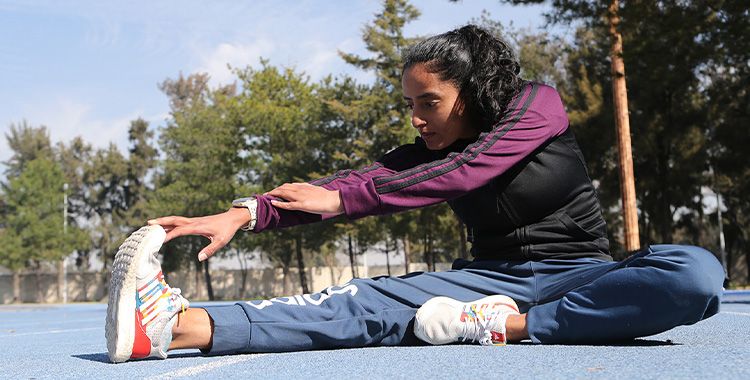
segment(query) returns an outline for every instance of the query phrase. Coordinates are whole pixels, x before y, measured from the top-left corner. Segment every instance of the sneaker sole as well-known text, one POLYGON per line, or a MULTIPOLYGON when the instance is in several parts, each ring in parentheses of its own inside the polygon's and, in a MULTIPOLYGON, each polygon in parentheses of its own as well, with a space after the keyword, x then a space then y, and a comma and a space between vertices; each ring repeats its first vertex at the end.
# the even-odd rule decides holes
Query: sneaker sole
POLYGON ((114 258, 110 283, 105 332, 109 357, 113 363, 120 363, 128 360, 132 354, 135 335, 136 282, 137 264, 144 254, 154 254, 146 249, 154 246, 150 243, 156 239, 159 244, 155 246, 160 247, 166 237, 166 233, 162 226, 144 226, 133 233, 123 242, 114 258))
POLYGON ((434 314, 437 307, 442 304, 447 304, 454 308, 461 308, 467 304, 499 303, 506 304, 518 312, 518 309, 514 300, 508 296, 502 295, 492 295, 473 301, 467 302, 463 302, 447 297, 440 296, 432 298, 423 304, 418 310, 415 317, 414 333, 419 339, 430 344, 439 345, 456 343, 451 341, 447 342, 434 342, 426 336, 424 329, 424 323, 419 321, 434 314))

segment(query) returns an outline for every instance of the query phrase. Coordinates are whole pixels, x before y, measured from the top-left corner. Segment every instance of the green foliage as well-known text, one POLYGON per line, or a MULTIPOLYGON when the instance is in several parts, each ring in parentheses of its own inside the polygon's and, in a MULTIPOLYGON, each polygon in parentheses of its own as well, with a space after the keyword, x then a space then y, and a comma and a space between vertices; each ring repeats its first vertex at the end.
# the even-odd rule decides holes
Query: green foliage
MULTIPOLYGON (((130 122, 128 152, 120 152, 114 144, 99 150, 79 138, 52 147, 46 128, 13 123, 6 137, 13 154, 7 162, 0 200, 0 264, 15 272, 52 263, 76 250, 81 263, 98 253, 107 266, 124 238, 151 217, 171 214, 197 216, 225 211, 233 198, 264 192, 286 182, 308 181, 343 170, 364 167, 398 145, 411 142, 415 135, 401 90, 401 53, 417 39, 404 36, 402 27, 420 15, 406 0, 383 0, 381 10, 362 28, 368 56, 339 53, 346 62, 375 74, 374 85, 358 84, 351 78, 330 76, 316 83, 293 68, 274 67, 262 60, 260 69, 235 69, 239 83, 210 88, 207 74, 194 74, 166 80, 159 87, 169 99, 171 117, 160 136, 158 148, 152 144, 154 132, 142 118, 130 122), (62 183, 69 183, 69 217, 67 234, 62 234, 62 183)), ((717 251, 715 216, 704 214, 702 192, 707 186, 721 193, 727 210, 723 213, 728 255, 736 257, 750 249, 750 170, 745 158, 750 138, 750 45, 749 5, 739 0, 656 1, 621 1, 621 30, 623 37, 642 239, 644 243, 670 242, 697 244, 717 251)), ((524 78, 558 87, 602 205, 615 253, 619 248, 619 185, 612 103, 608 31, 604 28, 607 2, 588 0, 553 0, 548 22, 579 26, 568 39, 498 24, 487 12, 476 22, 506 37, 516 46, 524 78)), ((353 255, 408 239, 413 260, 448 261, 462 252, 461 226, 445 204, 425 209, 345 223, 340 219, 261 234, 239 233, 222 253, 248 257, 261 253, 286 270, 292 267, 299 248, 305 257, 295 265, 330 263, 335 240, 343 250, 351 236, 353 255)), ((163 249, 165 271, 198 265, 195 254, 207 243, 200 236, 173 240, 163 249)), ((510 4, 541 3, 545 0, 500 0, 510 4)))
POLYGON ((81 230, 69 227, 67 234, 63 234, 63 187, 64 179, 62 170, 58 164, 46 158, 36 158, 24 163, 23 168, 18 175, 11 175, 3 188, 4 198, 8 212, 2 216, 4 229, 0 235, 0 264, 16 272, 28 267, 39 268, 42 264, 57 262, 75 250, 85 248, 87 239, 81 230))
POLYGON ((107 270, 121 242, 136 229, 144 224, 147 219, 157 215, 148 206, 148 200, 153 191, 149 183, 149 178, 155 165, 158 152, 151 144, 153 134, 147 122, 139 118, 131 122, 128 132, 130 145, 126 158, 112 142, 108 148, 94 150, 75 138, 69 147, 61 146, 63 161, 72 191, 71 200, 72 212, 94 223, 85 224, 96 252, 79 252, 79 262, 88 261, 90 253, 98 253, 101 261, 105 264, 103 270, 107 270))
POLYGON ((366 58, 340 52, 345 61, 361 69, 374 71, 376 78, 375 84, 366 98, 362 99, 361 106, 369 110, 371 123, 365 126, 358 137, 360 150, 364 160, 368 162, 378 159, 386 152, 402 144, 412 142, 415 134, 410 124, 408 109, 406 108, 401 87, 401 56, 403 51, 417 39, 403 36, 403 25, 419 17, 420 12, 405 0, 384 0, 382 11, 376 14, 374 20, 363 27, 363 37, 367 50, 373 54, 374 58, 366 58))
POLYGON ((9 160, 3 163, 8 167, 5 173, 7 175, 18 175, 24 168, 24 164, 38 158, 52 158, 53 154, 48 133, 46 127, 42 126, 38 128, 32 127, 24 120, 21 124, 17 125, 10 123, 10 135, 6 134, 6 139, 13 154, 9 160))
MULTIPOLYGON (((709 132, 709 162, 714 175, 711 186, 722 195, 726 210, 723 214, 727 253, 730 260, 745 254, 746 268, 750 262, 750 220, 750 199, 747 195, 750 191, 750 167, 747 163, 747 148, 750 144, 750 95, 750 22, 750 5, 741 1, 719 1, 713 3, 712 8, 715 12, 709 20, 710 31, 707 38, 716 49, 714 58, 701 69, 708 78, 707 95, 710 100, 707 108, 709 132)), ((729 277, 733 278, 734 273, 730 269, 729 277)))
MULTIPOLYGON (((240 153, 244 147, 241 126, 234 122, 235 104, 233 100, 235 89, 232 84, 211 91, 208 86, 209 77, 205 74, 192 74, 186 78, 181 75, 175 80, 167 79, 159 87, 170 99, 172 118, 162 131, 159 142, 165 157, 154 176, 155 190, 151 198, 144 199, 144 207, 156 215, 202 216, 225 211, 238 191, 235 177, 243 160, 240 153)), ((164 255, 164 270, 174 270, 192 263, 197 264, 197 253, 206 242, 200 237, 186 237, 167 244, 164 255)), ((148 150, 146 157, 156 157, 148 150)))
MULTIPOLYGON (((749 247, 748 223, 742 215, 747 215, 748 167, 744 159, 747 144, 750 140, 746 127, 750 113, 747 93, 750 29, 750 4, 739 0, 698 1, 620 1, 619 13, 627 80, 633 150, 642 239, 643 244, 670 242, 697 244, 718 251, 715 223, 704 214, 702 189, 709 187, 722 193, 728 206, 725 218, 728 250, 741 254, 749 247)), ((599 193, 609 224, 620 222, 612 214, 617 211, 614 129, 611 120, 611 81, 607 61, 608 32, 605 28, 608 2, 589 0, 500 0, 508 4, 549 3, 553 8, 547 16, 548 22, 562 24, 576 23, 584 27, 577 32, 568 54, 567 79, 558 85, 599 193)))

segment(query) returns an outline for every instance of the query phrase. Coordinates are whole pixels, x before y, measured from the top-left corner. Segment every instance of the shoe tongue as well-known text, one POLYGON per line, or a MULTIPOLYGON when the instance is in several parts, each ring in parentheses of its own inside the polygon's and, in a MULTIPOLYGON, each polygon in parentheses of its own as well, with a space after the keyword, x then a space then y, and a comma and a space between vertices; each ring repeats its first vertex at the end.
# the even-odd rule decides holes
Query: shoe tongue
POLYGON ((161 347, 165 353, 168 349, 173 337, 172 330, 174 324, 178 317, 178 314, 175 314, 167 323, 165 326, 161 336, 161 347))
POLYGON ((140 279, 144 279, 149 277, 153 277, 156 275, 155 270, 158 272, 160 269, 160 265, 154 254, 153 250, 148 250, 150 251, 144 252, 139 265, 138 266, 136 276, 140 279))
POLYGON ((138 279, 144 279, 155 276, 162 269, 156 256, 166 237, 166 233, 162 227, 158 226, 143 227, 148 229, 148 231, 139 244, 144 250, 140 258, 136 275, 138 279))

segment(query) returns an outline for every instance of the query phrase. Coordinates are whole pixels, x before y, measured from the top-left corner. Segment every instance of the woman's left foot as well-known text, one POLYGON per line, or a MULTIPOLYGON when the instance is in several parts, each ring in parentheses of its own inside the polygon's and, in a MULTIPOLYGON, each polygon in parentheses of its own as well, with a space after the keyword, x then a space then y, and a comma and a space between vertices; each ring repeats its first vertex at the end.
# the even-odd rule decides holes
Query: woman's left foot
POLYGON ((519 310, 514 300, 504 295, 493 295, 471 302, 464 303, 447 297, 436 297, 428 301, 418 309, 415 319, 414 331, 417 337, 428 343, 438 345, 452 343, 478 343, 482 345, 505 345, 507 341, 505 325, 508 315, 519 315, 519 310))

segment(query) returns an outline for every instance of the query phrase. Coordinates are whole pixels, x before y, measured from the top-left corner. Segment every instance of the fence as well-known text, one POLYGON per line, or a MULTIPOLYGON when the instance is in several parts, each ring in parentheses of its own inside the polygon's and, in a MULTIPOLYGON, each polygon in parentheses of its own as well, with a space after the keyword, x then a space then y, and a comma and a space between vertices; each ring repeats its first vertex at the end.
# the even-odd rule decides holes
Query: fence
MULTIPOLYGON (((233 300, 246 299, 262 299, 302 293, 298 271, 290 268, 289 277, 285 280, 282 269, 249 270, 245 282, 245 290, 243 295, 242 288, 242 272, 238 270, 211 270, 211 282, 215 299, 233 300)), ((67 276, 67 302, 92 302, 106 301, 108 289, 108 274, 69 272, 67 276)), ((58 291, 58 274, 54 272, 38 274, 30 273, 20 275, 20 303, 34 303, 40 299, 45 303, 63 303, 58 291)), ((305 269, 310 291, 316 292, 333 285, 341 285, 352 280, 351 267, 314 267, 305 269)), ((190 271, 166 273, 167 281, 171 286, 181 288, 183 295, 191 301, 208 299, 204 276, 190 271)), ((0 304, 13 303, 13 276, 9 274, 0 274, 0 304)), ((737 259, 732 267, 732 281, 734 285, 744 286, 748 284, 747 260, 737 259)), ((360 277, 372 277, 389 274, 386 266, 374 266, 368 267, 358 266, 357 271, 360 277)), ((410 272, 427 271, 427 266, 423 263, 413 263, 410 267, 410 272)), ((397 276, 405 274, 405 268, 400 265, 391 267, 391 275, 397 276)), ((450 269, 450 263, 436 263, 436 270, 442 271, 450 269)))
MULTIPOLYGON (((228 300, 247 299, 262 299, 302 293, 298 269, 291 269, 285 282, 282 269, 263 269, 261 270, 249 270, 246 279, 244 296, 241 292, 242 284, 242 272, 238 270, 211 270, 211 283, 215 298, 228 300)), ((97 302, 106 300, 108 288, 108 275, 100 273, 84 273, 68 272, 67 277, 67 302, 97 302)), ((58 274, 54 272, 40 274, 30 273, 20 275, 20 303, 34 303, 41 299, 45 303, 63 303, 59 295, 58 274)), ((314 267, 305 269, 310 291, 316 292, 333 285, 341 285, 352 280, 351 267, 314 267)), ((190 300, 208 299, 203 273, 196 277, 196 272, 186 271, 165 274, 170 286, 181 288, 183 295, 190 300)), ((13 274, 1 274, 0 279, 0 304, 13 303, 13 274)), ((389 274, 386 266, 367 267, 367 271, 360 265, 357 270, 361 277, 372 277, 389 274)), ((426 263, 415 263, 410 266, 410 271, 427 271, 426 263)), ((402 275, 406 272, 403 266, 391 266, 391 275, 402 275)), ((449 269, 450 263, 437 263, 436 268, 440 271, 449 269)))

